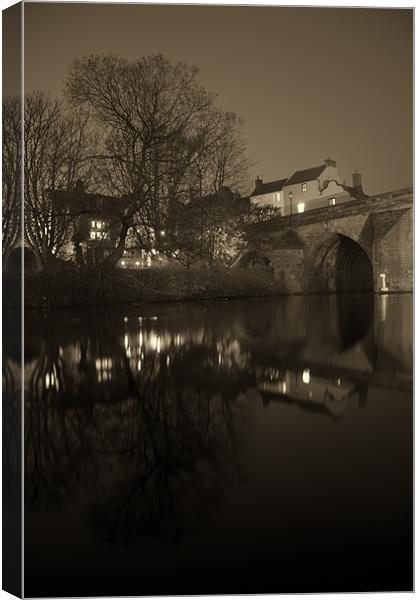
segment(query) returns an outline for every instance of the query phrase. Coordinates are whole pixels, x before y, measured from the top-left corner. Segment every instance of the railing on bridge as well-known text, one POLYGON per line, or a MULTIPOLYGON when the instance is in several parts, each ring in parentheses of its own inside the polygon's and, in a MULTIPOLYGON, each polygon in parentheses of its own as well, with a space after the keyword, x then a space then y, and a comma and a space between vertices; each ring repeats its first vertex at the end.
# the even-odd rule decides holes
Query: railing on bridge
POLYGON ((390 192, 386 192, 378 194, 373 195, 372 198, 377 199, 387 199, 402 198, 406 196, 412 196, 413 194, 413 189, 412 187, 408 187, 398 190, 397 190, 390 192))

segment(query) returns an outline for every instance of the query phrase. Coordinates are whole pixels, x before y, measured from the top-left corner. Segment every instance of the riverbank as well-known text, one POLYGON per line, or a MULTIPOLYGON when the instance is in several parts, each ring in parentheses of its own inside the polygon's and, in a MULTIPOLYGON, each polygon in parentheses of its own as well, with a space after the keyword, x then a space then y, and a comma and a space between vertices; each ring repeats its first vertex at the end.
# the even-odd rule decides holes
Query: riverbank
MULTIPOLYGON (((272 273, 263 268, 237 269, 215 268, 211 269, 173 267, 169 268, 154 268, 140 271, 118 269, 102 272, 97 271, 85 272, 74 271, 49 273, 25 273, 24 298, 25 296, 25 308, 109 305, 143 302, 154 302, 205 299, 230 298, 279 295, 286 293, 283 284, 274 280, 272 273)), ((3 273, 3 303, 5 307, 15 307, 19 305, 20 291, 20 281, 18 275, 3 273)))

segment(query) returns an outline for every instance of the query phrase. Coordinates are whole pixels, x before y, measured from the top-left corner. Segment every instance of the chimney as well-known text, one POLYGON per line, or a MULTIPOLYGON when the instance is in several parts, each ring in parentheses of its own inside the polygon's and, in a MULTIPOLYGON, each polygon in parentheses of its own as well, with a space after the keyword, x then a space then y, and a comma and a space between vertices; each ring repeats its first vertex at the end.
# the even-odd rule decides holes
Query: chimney
POLYGON ((255 180, 255 191, 258 192, 261 188, 263 184, 263 180, 259 178, 258 174, 257 177, 255 180))
POLYGON ((336 168, 336 161, 330 158, 326 158, 324 162, 327 167, 331 167, 336 168))
POLYGON ((356 169, 352 176, 353 182, 353 188, 360 190, 362 190, 362 179, 361 174, 358 173, 356 169))

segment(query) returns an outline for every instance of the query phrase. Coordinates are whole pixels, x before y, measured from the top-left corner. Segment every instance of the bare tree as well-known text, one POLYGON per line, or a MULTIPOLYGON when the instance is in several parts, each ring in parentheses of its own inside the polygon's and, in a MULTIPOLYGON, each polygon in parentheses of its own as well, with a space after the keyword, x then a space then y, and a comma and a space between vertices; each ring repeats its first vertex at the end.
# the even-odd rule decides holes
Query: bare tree
POLYGON ((161 230, 171 227, 171 221, 177 201, 185 202, 192 193, 202 194, 223 184, 231 183, 238 178, 241 162, 239 157, 244 150, 237 139, 239 120, 233 115, 224 113, 215 106, 215 97, 204 90, 197 80, 197 69, 184 63, 171 64, 163 55, 150 56, 131 62, 113 55, 87 57, 73 62, 66 83, 66 96, 77 106, 86 105, 93 110, 104 134, 103 155, 104 182, 112 189, 112 193, 128 198, 127 208, 121 219, 120 235, 115 250, 106 259, 107 264, 116 264, 123 252, 129 230, 134 228, 139 244, 145 247, 155 244, 161 230))
POLYGON ((2 115, 3 125, 2 151, 3 155, 2 170, 2 246, 3 266, 5 266, 11 251, 20 239, 21 229, 21 179, 22 151, 21 128, 21 98, 17 96, 9 96, 3 99, 2 115))
POLYGON ((71 238, 73 215, 68 204, 58 202, 55 192, 59 190, 68 190, 74 188, 76 181, 81 177, 88 178, 91 166, 87 158, 89 153, 88 114, 81 112, 75 114, 66 110, 63 103, 42 92, 35 92, 25 97, 25 112, 24 116, 25 140, 24 191, 25 201, 25 236, 35 255, 39 268, 45 268, 71 238))

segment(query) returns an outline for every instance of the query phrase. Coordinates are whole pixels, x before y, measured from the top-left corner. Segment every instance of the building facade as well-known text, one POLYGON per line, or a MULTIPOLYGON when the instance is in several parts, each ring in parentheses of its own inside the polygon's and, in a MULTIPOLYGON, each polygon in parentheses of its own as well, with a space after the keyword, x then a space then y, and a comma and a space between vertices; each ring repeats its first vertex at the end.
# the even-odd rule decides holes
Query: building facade
MULTIPOLYGON (((265 183, 258 176, 255 182, 255 188, 250 197, 251 204, 255 206, 277 208, 282 216, 283 216, 338 204, 349 201, 348 189, 338 173, 335 161, 329 158, 322 165, 297 171, 287 178, 265 183)), ((353 188, 361 189, 361 177, 356 171, 353 176, 353 188)))

